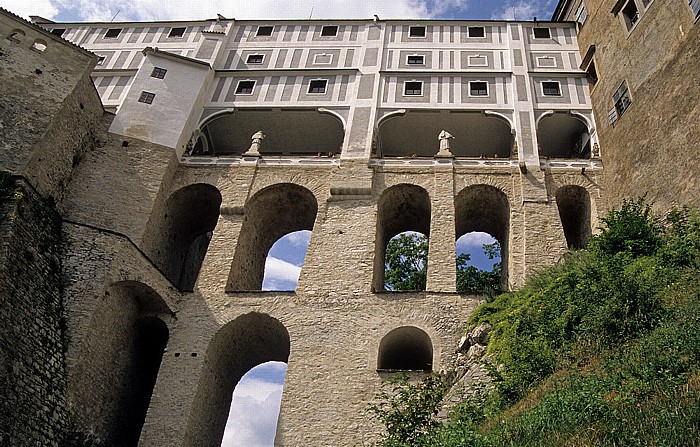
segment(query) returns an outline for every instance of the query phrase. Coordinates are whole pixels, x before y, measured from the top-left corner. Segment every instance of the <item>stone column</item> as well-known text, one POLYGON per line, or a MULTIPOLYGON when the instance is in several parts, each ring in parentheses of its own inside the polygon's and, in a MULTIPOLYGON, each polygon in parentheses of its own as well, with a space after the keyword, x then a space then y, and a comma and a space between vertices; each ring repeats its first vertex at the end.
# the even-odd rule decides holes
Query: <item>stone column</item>
POLYGON ((426 290, 432 292, 456 292, 456 244, 455 237, 454 176, 452 159, 437 159, 434 175, 434 187, 431 193, 431 223, 430 228, 427 279, 426 290))

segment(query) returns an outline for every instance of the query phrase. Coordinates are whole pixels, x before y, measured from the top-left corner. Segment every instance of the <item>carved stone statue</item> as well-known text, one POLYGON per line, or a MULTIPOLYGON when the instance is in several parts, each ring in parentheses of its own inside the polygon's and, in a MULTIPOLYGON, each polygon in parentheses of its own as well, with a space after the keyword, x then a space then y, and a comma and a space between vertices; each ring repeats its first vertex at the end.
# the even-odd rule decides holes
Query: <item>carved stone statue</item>
POLYGON ((265 134, 261 131, 257 131, 252 137, 252 143, 248 151, 243 154, 245 156, 261 156, 259 150, 261 146, 261 141, 265 138, 265 134))
POLYGON ((594 143, 592 153, 592 157, 595 158, 600 158, 600 148, 598 144, 599 143, 594 143))
POLYGON ((435 155, 438 157, 454 157, 450 150, 450 142, 449 140, 455 138, 451 134, 444 130, 442 130, 438 136, 439 143, 439 152, 435 155))

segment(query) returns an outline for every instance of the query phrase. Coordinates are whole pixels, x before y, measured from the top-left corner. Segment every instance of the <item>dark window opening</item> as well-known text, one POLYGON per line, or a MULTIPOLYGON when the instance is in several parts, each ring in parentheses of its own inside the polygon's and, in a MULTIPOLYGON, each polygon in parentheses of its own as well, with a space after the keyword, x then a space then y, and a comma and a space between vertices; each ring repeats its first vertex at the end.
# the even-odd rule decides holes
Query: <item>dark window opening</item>
POLYGON ((185 33, 186 29, 185 27, 175 27, 177 28, 172 28, 169 33, 168 37, 183 37, 185 33))
POLYGON ((474 38, 481 38, 485 37, 485 28, 483 27, 468 27, 468 36, 474 38))
POLYGON ((259 26, 257 30, 256 36, 271 36, 273 31, 274 26, 259 26))
POLYGON ((410 65, 423 65, 424 63, 424 56, 420 55, 409 55, 407 58, 407 64, 410 65))
POLYGON ((155 94, 150 92, 142 91, 140 97, 139 96, 138 102, 140 102, 148 104, 152 104, 153 101, 155 97, 155 94))
POLYGON ((592 60, 586 69, 587 79, 588 79, 591 86, 595 85, 598 81, 598 76, 595 64, 596 63, 592 60))
POLYGON ((481 81, 474 81, 469 83, 470 92, 470 96, 488 96, 488 89, 487 82, 481 81))
POLYGON ((540 39, 549 39, 551 38, 550 29, 548 28, 535 28, 533 29, 534 33, 534 37, 540 39))
POLYGON ((235 93, 238 94, 252 94, 254 89, 255 83, 255 81, 239 81, 235 93))
POLYGON ((323 26, 321 32, 321 36, 328 37, 333 37, 337 36, 338 28, 339 27, 334 25, 332 26, 323 26))
POLYGON ((104 38, 117 38, 120 34, 122 30, 123 29, 114 28, 112 29, 108 29, 104 36, 104 38))
POLYGON ((405 87, 404 94, 407 96, 422 96, 422 89, 423 83, 419 81, 410 81, 405 83, 405 87))
POLYGON ((546 81, 542 83, 543 95, 548 96, 561 96, 560 82, 546 81))
POLYGON ((615 107, 616 112, 617 110, 617 118, 619 118, 629 107, 631 103, 631 98, 625 81, 624 80, 613 96, 615 107))
POLYGON ((426 27, 424 26, 411 26, 409 29, 409 37, 417 37, 422 38, 426 36, 426 27))
POLYGON ((51 29, 51 33, 57 36, 61 37, 66 31, 66 29, 57 28, 52 30, 51 29))
POLYGON ((262 64, 264 59, 264 55, 260 54, 250 54, 252 55, 248 55, 246 62, 248 64, 262 64))
POLYGON ((327 82, 329 82, 326 80, 311 80, 309 86, 308 93, 314 94, 321 94, 326 93, 327 82))
POLYGON ((150 77, 153 77, 159 79, 164 79, 165 75, 167 72, 167 70, 162 68, 156 67, 154 67, 150 77))
POLYGON ((105 61, 106 57, 104 56, 99 56, 98 58, 97 65, 103 65, 105 61))
POLYGON ((630 0, 625 6, 622 10, 623 18, 627 27, 627 31, 631 30, 638 21, 640 16, 638 9, 634 0, 630 0))

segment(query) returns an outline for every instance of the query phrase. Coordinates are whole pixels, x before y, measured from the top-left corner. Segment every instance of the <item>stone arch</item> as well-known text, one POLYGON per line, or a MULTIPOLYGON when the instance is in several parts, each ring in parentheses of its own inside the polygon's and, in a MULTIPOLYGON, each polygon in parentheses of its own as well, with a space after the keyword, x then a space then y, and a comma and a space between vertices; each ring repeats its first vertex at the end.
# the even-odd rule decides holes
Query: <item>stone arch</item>
POLYGON ((148 233, 144 240, 144 250, 172 283, 184 291, 192 291, 195 284, 214 229, 218 220, 222 197, 217 188, 209 184, 197 183, 178 189, 167 199, 162 213, 151 217, 148 228, 148 233))
POLYGON ((280 183, 263 188, 252 196, 245 205, 245 216, 243 221, 225 291, 246 291, 261 290, 266 257, 273 244, 281 237, 295 231, 306 230, 312 231, 318 210, 318 203, 313 193, 305 187, 291 183, 280 183))
POLYGON ((31 50, 32 49, 39 52, 44 52, 47 48, 47 43, 45 40, 37 38, 38 39, 35 39, 31 46, 31 50))
POLYGON ((213 337, 206 351, 206 356, 200 376, 188 424, 183 446, 215 446, 221 444, 234 389, 244 374, 257 365, 271 361, 288 362, 291 346, 289 333, 283 324, 276 319, 266 314, 252 312, 240 316, 223 326, 213 337))
POLYGON ((479 184, 466 187, 459 192, 455 200, 455 218, 456 234, 455 241, 459 239, 462 235, 476 231, 488 233, 499 242, 501 249, 501 286, 507 290, 508 284, 508 262, 510 223, 510 205, 507 195, 500 189, 489 185, 479 184))
POLYGON ((21 42, 24 38, 26 35, 25 31, 15 28, 7 35, 7 39, 8 39, 15 42, 21 42))
POLYGON ((106 445, 137 446, 169 336, 167 323, 172 313, 160 295, 146 284, 133 281, 122 281, 110 285, 97 305, 72 375, 74 380, 68 398, 79 420, 106 445))
POLYGON ((539 148, 539 155, 543 157, 562 158, 590 158, 592 142, 587 120, 579 114, 564 112, 547 111, 537 119, 537 137, 539 148))
POLYGON ((566 239, 568 247, 574 249, 581 249, 586 247, 592 236, 591 215, 591 198, 589 193, 586 188, 574 185, 566 185, 557 189, 556 194, 556 201, 563 229, 566 239))
POLYGON ((429 238, 430 234, 431 202, 428 192, 422 187, 411 184, 399 184, 387 188, 380 197, 377 204, 377 222, 375 244, 375 255, 373 281, 373 291, 385 291, 384 281, 385 277, 385 257, 387 245, 390 239, 400 233, 407 231, 413 231, 421 233, 429 238))
POLYGON ((432 342, 428 334, 423 330, 413 326, 402 326, 391 331, 382 338, 379 347, 377 361, 377 371, 432 371, 433 361, 433 347, 432 342))

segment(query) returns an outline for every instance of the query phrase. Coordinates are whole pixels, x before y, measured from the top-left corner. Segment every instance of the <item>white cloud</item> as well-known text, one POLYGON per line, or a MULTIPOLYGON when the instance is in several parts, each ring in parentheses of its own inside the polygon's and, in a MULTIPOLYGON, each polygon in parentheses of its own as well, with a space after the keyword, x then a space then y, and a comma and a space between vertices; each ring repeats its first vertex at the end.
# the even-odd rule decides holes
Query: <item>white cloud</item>
POLYGON ((473 232, 464 235, 458 239, 457 244, 457 251, 466 250, 469 248, 481 248, 485 244, 492 244, 497 240, 487 233, 481 232, 473 232))
POLYGON ((234 390, 232 403, 221 447, 268 447, 273 445, 283 387, 276 376, 283 375, 286 370, 286 364, 273 365, 269 363, 263 365, 274 377, 269 377, 275 381, 269 381, 262 378, 251 378, 247 375, 243 377, 234 390))
POLYGON ((271 256, 268 256, 266 260, 263 286, 263 290, 293 290, 298 280, 301 269, 300 267, 285 261, 271 256))
POLYGON ((36 15, 41 16, 47 19, 51 19, 58 13, 58 9, 54 6, 50 0, 3 0, 2 7, 28 20, 30 15, 36 15))
MULTIPOLYGON (((542 10, 542 1, 529 0, 531 1, 522 0, 516 4, 508 4, 501 9, 494 12, 492 18, 498 20, 531 20, 540 13, 545 15, 545 11, 542 10)), ((542 16, 539 20, 547 20, 550 18, 542 16)))
POLYGON ((281 239, 284 239, 292 245, 296 247, 307 247, 309 243, 311 235, 311 231, 305 230, 301 230, 303 231, 298 231, 290 233, 282 237, 281 239))

